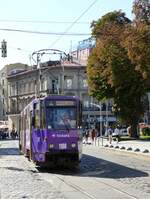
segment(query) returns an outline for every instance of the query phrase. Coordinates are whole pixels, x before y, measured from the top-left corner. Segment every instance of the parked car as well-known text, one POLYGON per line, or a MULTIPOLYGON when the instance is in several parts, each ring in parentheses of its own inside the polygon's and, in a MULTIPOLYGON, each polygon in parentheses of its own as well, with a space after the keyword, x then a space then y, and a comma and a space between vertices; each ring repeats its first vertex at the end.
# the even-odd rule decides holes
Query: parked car
POLYGON ((128 135, 127 130, 127 128, 123 128, 121 129, 120 130, 120 135, 127 136, 128 135))
MULTIPOLYGON (((127 136, 128 135, 127 128, 120 128, 120 132, 119 135, 122 136, 127 136)), ((116 137, 115 136, 115 133, 113 132, 112 136, 116 137)))

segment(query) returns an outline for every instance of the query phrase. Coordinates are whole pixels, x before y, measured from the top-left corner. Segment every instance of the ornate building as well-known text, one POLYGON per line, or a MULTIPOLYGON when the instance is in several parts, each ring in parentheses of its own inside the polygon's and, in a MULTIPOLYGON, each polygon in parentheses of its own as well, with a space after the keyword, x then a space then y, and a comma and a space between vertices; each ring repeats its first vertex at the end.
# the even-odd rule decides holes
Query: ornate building
MULTIPOLYGON (((35 67, 22 68, 15 70, 10 71, 6 73, 4 81, 7 83, 6 90, 7 95, 5 100, 2 100, 2 102, 7 104, 3 105, 3 111, 7 114, 10 126, 10 129, 14 127, 19 130, 19 121, 20 113, 25 106, 33 99, 39 96, 44 96, 54 94, 74 95, 80 97, 83 103, 83 123, 84 127, 91 128, 96 126, 100 130, 100 125, 107 126, 109 122, 114 122, 116 119, 111 111, 112 104, 111 100, 106 102, 101 102, 100 104, 96 100, 89 96, 88 92, 88 88, 86 72, 87 59, 92 50, 95 45, 95 41, 90 38, 79 42, 76 51, 72 51, 66 60, 61 54, 63 51, 55 50, 54 55, 58 53, 61 58, 55 61, 50 61, 43 63, 41 62, 40 57, 47 53, 39 51, 32 54, 37 56, 36 58, 37 62, 35 67)), ((3 90, 1 87, 1 93, 3 90)), ((1 96, 4 96, 3 92, 1 96)), ((2 84, 3 87, 3 81, 2 84)))
POLYGON ((24 64, 16 63, 17 64, 13 64, 7 65, 0 70, 0 108, 1 106, 0 111, 0 120, 7 120, 8 116, 7 117, 8 105, 8 85, 7 76, 14 72, 17 72, 25 70, 29 67, 28 66, 24 64))
POLYGON ((19 131, 19 118, 21 110, 33 99, 38 96, 45 96, 55 94, 73 95, 78 96, 82 99, 83 103, 83 120, 84 126, 90 128, 90 125, 96 125, 101 119, 101 122, 105 122, 108 116, 112 120, 114 120, 113 114, 111 113, 109 104, 106 109, 105 103, 103 103, 102 114, 100 119, 99 108, 93 106, 94 103, 99 103, 91 98, 88 94, 88 89, 86 73, 86 66, 81 65, 73 62, 64 62, 66 63, 56 65, 42 66, 38 69, 36 68, 32 68, 21 72, 8 75, 7 79, 8 81, 8 91, 9 95, 8 106, 8 112, 9 124, 14 125, 19 131))

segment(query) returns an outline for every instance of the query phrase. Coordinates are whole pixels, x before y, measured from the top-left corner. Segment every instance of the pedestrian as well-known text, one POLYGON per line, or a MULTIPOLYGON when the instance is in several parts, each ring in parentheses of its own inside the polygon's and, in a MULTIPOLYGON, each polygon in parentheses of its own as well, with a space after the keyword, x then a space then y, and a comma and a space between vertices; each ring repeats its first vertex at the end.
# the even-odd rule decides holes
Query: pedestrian
POLYGON ((15 139, 15 129, 12 129, 11 134, 11 138, 14 139, 15 139))
POLYGON ((112 126, 109 126, 107 132, 108 130, 108 137, 110 146, 112 142, 112 137, 113 131, 111 127, 112 126))
POLYGON ((17 139, 18 138, 18 134, 17 129, 14 134, 14 138, 17 139))
POLYGON ((119 141, 120 130, 119 125, 117 125, 114 131, 114 135, 116 138, 117 144, 119 141))
POLYGON ((127 129, 127 133, 131 138, 131 126, 128 126, 127 129))
POLYGON ((92 143, 93 145, 94 141, 96 141, 97 132, 96 129, 92 129, 91 134, 92 143))
POLYGON ((86 130, 85 135, 85 144, 88 144, 89 132, 89 130, 86 130))

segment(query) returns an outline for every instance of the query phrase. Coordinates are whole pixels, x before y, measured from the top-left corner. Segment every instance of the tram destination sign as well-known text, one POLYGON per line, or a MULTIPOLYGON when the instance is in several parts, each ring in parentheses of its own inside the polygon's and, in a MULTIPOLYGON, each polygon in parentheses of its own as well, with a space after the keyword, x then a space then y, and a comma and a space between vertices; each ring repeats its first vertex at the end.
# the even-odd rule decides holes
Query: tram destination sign
POLYGON ((46 102, 46 106, 75 106, 75 101, 64 100, 66 101, 62 100, 63 101, 57 100, 59 101, 48 101, 46 102))

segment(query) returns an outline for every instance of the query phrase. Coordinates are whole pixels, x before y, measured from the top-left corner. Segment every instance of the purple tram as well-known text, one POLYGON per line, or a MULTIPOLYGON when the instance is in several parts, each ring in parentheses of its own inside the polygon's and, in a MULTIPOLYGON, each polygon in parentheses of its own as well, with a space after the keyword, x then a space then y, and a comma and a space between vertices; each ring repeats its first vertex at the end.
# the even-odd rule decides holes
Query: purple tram
POLYGON ((25 107, 21 113, 21 126, 19 142, 19 146, 22 153, 31 160, 33 160, 37 165, 42 166, 53 166, 57 165, 72 166, 77 166, 81 160, 82 152, 82 106, 81 102, 79 98, 74 96, 67 96, 59 95, 55 96, 51 95, 43 98, 35 99, 29 104, 25 107))

